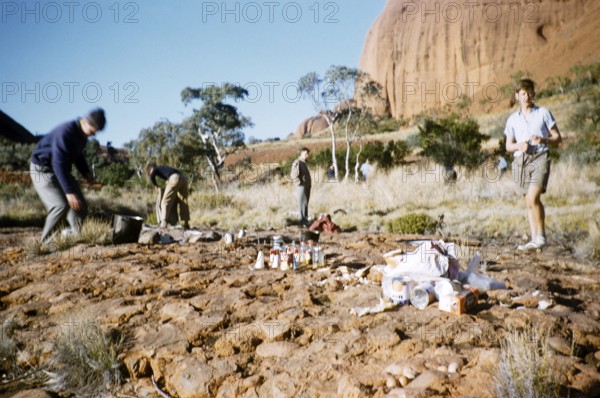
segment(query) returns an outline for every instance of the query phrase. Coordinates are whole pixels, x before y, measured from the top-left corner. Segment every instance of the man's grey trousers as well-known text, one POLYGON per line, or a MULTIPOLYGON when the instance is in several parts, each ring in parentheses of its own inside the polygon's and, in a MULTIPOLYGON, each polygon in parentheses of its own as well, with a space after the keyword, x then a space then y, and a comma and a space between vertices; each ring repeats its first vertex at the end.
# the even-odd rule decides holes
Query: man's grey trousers
POLYGON ((310 187, 300 186, 296 186, 296 195, 298 203, 299 209, 299 214, 302 222, 308 222, 308 205, 310 197, 310 187))
POLYGON ((43 203, 48 213, 45 222, 41 238, 41 243, 47 243, 51 240, 56 229, 61 225, 63 220, 67 220, 73 232, 79 233, 81 224, 87 215, 87 204, 79 186, 76 193, 82 202, 81 209, 77 212, 70 208, 65 194, 62 189, 56 176, 51 168, 39 166, 32 163, 30 165, 30 175, 35 189, 43 203))

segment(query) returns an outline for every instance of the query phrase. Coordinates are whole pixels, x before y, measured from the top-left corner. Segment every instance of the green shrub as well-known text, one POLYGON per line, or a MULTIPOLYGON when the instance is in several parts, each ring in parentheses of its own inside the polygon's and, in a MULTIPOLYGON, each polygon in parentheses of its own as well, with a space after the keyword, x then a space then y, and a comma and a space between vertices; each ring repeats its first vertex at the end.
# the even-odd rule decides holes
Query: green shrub
POLYGON ((385 227, 387 232, 402 234, 420 234, 433 233, 436 228, 436 220, 424 213, 411 213, 386 222, 385 227))
POLYGON ((100 168, 97 171, 97 177, 98 181, 106 185, 113 186, 123 186, 127 180, 129 180, 133 174, 133 172, 126 163, 116 162, 100 168))
MULTIPOLYGON (((387 170, 402 165, 405 159, 411 152, 409 145, 404 141, 399 141, 390 140, 385 142, 381 141, 369 141, 364 144, 360 156, 359 162, 361 163, 368 159, 379 168, 383 170, 387 170)), ((325 171, 331 163, 332 158, 331 149, 325 148, 309 156, 308 162, 309 166, 312 170, 320 169, 325 171)), ((340 175, 344 173, 346 151, 345 148, 336 151, 336 158, 340 175)), ((287 160, 280 169, 281 177, 288 177, 291 171, 291 166, 296 157, 295 155, 287 160)), ((353 145, 351 149, 349 167, 352 175, 356 164, 356 155, 360 149, 357 145, 353 145)))
POLYGON ((600 128, 600 87, 596 86, 588 88, 582 89, 579 92, 579 98, 576 103, 575 107, 568 120, 567 127, 578 132, 597 132, 600 128))
POLYGON ((403 119, 398 119, 388 116, 384 116, 377 120, 377 125, 375 131, 372 133, 381 133, 394 132, 407 125, 407 121, 403 119))
POLYGON ((451 114, 450 116, 436 119, 427 116, 419 127, 419 142, 422 149, 422 155, 431 159, 440 165, 452 167, 459 165, 465 166, 468 168, 473 168, 482 163, 484 159, 481 146, 483 141, 489 137, 479 132, 479 124, 473 119, 469 118, 463 119, 459 116, 455 114, 451 114))
POLYGON ((0 167, 12 170, 29 170, 29 167, 31 155, 36 144, 19 144, 2 137, 0 137, 0 167))

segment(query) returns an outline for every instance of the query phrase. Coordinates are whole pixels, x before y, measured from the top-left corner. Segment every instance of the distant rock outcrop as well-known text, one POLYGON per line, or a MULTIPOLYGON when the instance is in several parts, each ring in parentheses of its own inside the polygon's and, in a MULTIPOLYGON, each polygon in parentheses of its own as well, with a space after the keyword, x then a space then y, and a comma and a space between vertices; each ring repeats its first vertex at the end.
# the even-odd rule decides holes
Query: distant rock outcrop
POLYGON ((298 138, 302 138, 311 136, 320 132, 328 128, 327 120, 321 115, 316 115, 309 118, 300 123, 295 132, 293 137, 298 138))
POLYGON ((8 115, 0 110, 0 136, 7 138, 9 140, 19 143, 27 144, 36 143, 41 139, 41 136, 35 136, 24 127, 13 119, 8 115))
POLYGON ((368 33, 359 66, 364 71, 383 85, 388 111, 395 117, 410 116, 437 105, 457 102, 460 95, 468 95, 476 105, 482 97, 490 104, 506 104, 508 100, 498 90, 500 86, 509 82, 511 75, 517 71, 528 71, 538 83, 543 83, 546 78, 566 74, 573 65, 600 62, 600 2, 596 0, 540 0, 533 2, 502 0, 491 2, 458 2, 446 0, 412 2, 388 0, 385 8, 368 33))

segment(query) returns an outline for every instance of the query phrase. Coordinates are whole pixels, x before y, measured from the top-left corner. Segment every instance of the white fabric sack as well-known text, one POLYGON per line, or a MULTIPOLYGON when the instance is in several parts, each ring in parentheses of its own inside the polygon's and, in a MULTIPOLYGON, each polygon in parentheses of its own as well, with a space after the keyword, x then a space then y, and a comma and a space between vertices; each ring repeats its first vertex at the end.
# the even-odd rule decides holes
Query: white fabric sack
POLYGON ((392 251, 384 254, 384 258, 391 269, 387 270, 390 275, 408 274, 412 274, 436 277, 447 276, 450 263, 450 259, 449 254, 443 254, 449 252, 454 249, 454 244, 447 244, 442 241, 435 242, 427 240, 421 241, 410 242, 418 245, 414 251, 404 253, 399 250, 392 251))

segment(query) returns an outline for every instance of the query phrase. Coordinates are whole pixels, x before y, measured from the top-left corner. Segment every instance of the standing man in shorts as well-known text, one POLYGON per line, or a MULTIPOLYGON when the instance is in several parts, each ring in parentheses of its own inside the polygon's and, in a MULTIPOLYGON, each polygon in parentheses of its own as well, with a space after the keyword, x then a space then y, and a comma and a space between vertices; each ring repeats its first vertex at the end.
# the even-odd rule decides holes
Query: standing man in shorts
POLYGON ((535 83, 529 79, 521 79, 517 85, 514 100, 511 100, 511 104, 518 103, 520 108, 508 118, 504 133, 506 137, 506 151, 514 153, 514 160, 512 164, 513 177, 517 187, 517 193, 524 196, 526 204, 531 236, 530 242, 518 246, 517 250, 524 251, 534 251, 542 249, 547 244, 545 233, 545 214, 544 207, 541 201, 541 195, 546 192, 550 169, 549 145, 558 145, 562 139, 554 117, 548 109, 534 104, 535 92, 535 83))

